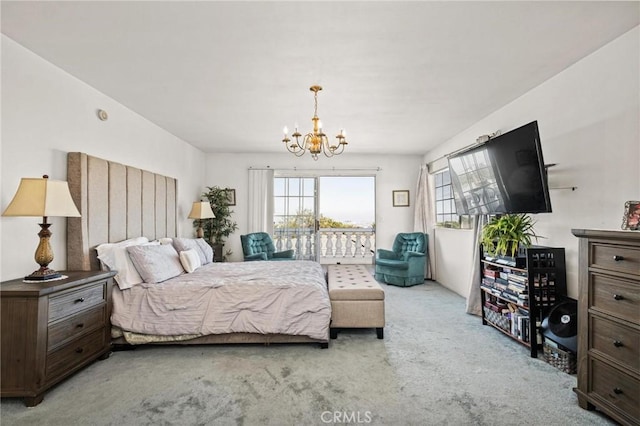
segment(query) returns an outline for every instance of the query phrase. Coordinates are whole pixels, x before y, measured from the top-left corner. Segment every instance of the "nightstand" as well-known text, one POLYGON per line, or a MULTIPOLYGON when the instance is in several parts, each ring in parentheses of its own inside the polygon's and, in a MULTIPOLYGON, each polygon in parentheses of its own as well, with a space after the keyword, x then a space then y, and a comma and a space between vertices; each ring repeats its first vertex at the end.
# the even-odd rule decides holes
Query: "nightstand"
POLYGON ((38 283, 25 283, 20 279, 2 282, 0 288, 1 330, 1 356, 0 397, 24 397, 25 406, 35 406, 42 401, 46 390, 98 358, 106 359, 110 353, 110 331, 111 293, 115 272, 89 271, 61 271, 67 279, 38 283))

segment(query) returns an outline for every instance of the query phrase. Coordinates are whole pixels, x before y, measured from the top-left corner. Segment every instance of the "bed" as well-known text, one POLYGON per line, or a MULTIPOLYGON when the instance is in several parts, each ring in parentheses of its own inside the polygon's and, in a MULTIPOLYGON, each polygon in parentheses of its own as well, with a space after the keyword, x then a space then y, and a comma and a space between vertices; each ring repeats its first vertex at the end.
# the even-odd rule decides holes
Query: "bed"
MULTIPOLYGON (((114 343, 131 345, 169 343, 192 344, 241 343, 320 343, 321 347, 328 347, 331 307, 323 269, 317 262, 305 261, 275 262, 252 262, 206 263, 190 273, 185 272, 160 282, 149 279, 132 287, 113 285, 112 335, 114 343)), ((67 261, 69 270, 98 270, 103 267, 98 258, 96 247, 141 237, 147 241, 170 239, 177 240, 177 181, 172 178, 75 152, 68 154, 68 181, 72 196, 81 213, 81 218, 69 218, 67 225, 67 261)))

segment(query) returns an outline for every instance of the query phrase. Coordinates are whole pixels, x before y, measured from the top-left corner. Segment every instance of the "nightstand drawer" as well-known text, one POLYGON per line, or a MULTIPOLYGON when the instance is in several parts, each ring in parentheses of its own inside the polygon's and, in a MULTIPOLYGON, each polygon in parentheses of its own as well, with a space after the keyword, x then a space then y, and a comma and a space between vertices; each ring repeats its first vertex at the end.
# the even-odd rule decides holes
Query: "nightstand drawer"
POLYGON ((609 270, 617 272, 629 273, 640 276, 640 250, 629 247, 594 243, 592 246, 592 254, 590 266, 609 270))
POLYGON ((590 328, 591 336, 591 349, 598 351, 612 358, 637 372, 640 372, 640 331, 622 325, 606 319, 595 316, 591 316, 591 324, 590 328))
POLYGON ((49 302, 49 322, 65 317, 100 304, 105 302, 105 293, 106 281, 101 281, 73 291, 64 293, 50 297, 49 302))
POLYGON ((105 349, 105 329, 101 329, 68 344, 60 349, 48 354, 46 364, 46 381, 49 382, 56 379, 60 376, 67 374, 77 366, 90 359, 92 359, 99 353, 105 349))
POLYGON ((636 324, 640 324, 640 287, 637 282, 629 281, 597 273, 590 273, 591 286, 589 307, 609 315, 626 320, 636 324))
POLYGON ((640 381, 612 367, 601 361, 591 358, 591 379, 589 393, 594 394, 612 406, 628 414, 635 419, 640 418, 640 381))
POLYGON ((75 337, 96 329, 105 327, 105 314, 106 304, 101 307, 92 309, 88 311, 80 313, 60 322, 50 325, 48 333, 48 350, 50 351, 56 347, 75 337))

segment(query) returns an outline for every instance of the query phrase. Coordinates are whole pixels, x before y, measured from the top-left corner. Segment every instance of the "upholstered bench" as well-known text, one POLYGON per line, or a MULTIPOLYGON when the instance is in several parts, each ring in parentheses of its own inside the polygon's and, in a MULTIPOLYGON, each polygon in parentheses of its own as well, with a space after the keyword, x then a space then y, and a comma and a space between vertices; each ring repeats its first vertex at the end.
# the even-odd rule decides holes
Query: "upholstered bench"
POLYGON ((384 296, 384 291, 364 265, 328 265, 328 286, 332 309, 330 332, 331 339, 337 338, 337 331, 342 328, 376 328, 378 339, 383 339, 383 331, 385 323, 384 296))

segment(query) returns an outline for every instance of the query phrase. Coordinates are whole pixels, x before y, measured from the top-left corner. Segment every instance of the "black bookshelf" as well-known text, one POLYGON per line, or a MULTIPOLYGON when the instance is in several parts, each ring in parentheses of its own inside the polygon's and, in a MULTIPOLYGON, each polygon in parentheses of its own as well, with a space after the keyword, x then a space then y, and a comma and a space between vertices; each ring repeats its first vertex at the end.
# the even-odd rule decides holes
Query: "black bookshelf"
POLYGON ((481 249, 481 285, 482 323, 493 327, 522 344, 530 348, 530 356, 536 358, 542 342, 539 328, 541 321, 553 305, 566 297, 566 272, 564 248, 534 246, 521 249, 515 258, 485 256, 481 249))

